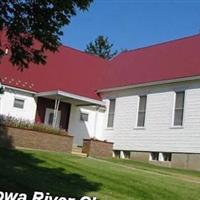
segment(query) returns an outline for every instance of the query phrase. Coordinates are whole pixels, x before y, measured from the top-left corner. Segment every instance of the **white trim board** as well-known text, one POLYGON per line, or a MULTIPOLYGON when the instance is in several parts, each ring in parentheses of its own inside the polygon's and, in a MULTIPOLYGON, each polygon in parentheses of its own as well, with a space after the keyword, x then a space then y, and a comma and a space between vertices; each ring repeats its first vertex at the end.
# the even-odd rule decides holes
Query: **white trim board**
POLYGON ((84 101, 95 104, 103 106, 105 106, 105 103, 99 100, 97 100, 90 98, 74 94, 66 92, 59 90, 53 90, 55 91, 50 91, 38 93, 34 96, 39 97, 41 97, 53 95, 59 95, 61 96, 70 98, 82 101, 84 101))
POLYGON ((173 83, 187 81, 197 80, 200 79, 200 76, 194 76, 190 77, 186 77, 174 79, 166 80, 157 81, 144 83, 138 84, 132 84, 131 86, 131 84, 124 86, 114 87, 102 89, 97 90, 97 93, 109 92, 113 91, 129 89, 134 88, 149 86, 159 85, 173 83))
POLYGON ((32 94, 37 94, 37 92, 27 90, 19 88, 6 85, 2 84, 5 88, 19 91, 32 94))

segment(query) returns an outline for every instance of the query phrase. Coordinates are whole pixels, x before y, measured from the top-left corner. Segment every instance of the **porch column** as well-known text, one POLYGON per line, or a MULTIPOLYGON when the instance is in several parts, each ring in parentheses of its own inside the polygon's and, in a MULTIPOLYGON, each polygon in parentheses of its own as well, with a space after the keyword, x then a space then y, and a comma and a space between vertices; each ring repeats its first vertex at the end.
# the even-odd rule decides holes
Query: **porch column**
POLYGON ((55 99, 54 110, 53 123, 52 125, 55 129, 57 120, 59 106, 60 104, 60 99, 55 99))

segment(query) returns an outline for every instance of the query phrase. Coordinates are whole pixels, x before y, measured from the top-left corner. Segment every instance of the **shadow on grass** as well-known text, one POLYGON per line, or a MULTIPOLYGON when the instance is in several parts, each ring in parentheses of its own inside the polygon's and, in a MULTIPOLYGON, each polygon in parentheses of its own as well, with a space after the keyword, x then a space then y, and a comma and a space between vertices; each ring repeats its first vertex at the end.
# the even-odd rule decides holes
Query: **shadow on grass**
POLYGON ((0 191, 7 192, 13 192, 26 193, 31 200, 34 191, 49 192, 51 195, 56 196, 74 197, 77 198, 84 196, 89 192, 99 191, 101 184, 94 182, 88 180, 83 176, 77 173, 72 173, 66 169, 57 167, 56 163, 49 166, 46 161, 41 158, 37 158, 32 154, 17 150, 11 149, 9 148, 13 148, 12 139, 7 134, 6 127, 0 126, 0 184, 0 191))
POLYGON ((40 166, 44 161, 37 158, 34 158, 32 154, 16 150, 0 149, 0 190, 7 192, 25 192, 30 198, 34 191, 50 192, 52 195, 70 197, 75 197, 77 198, 86 195, 87 192, 97 191, 102 186, 98 183, 89 181, 84 177, 78 174, 65 171, 63 168, 53 168, 40 166))
POLYGON ((8 131, 6 126, 2 124, 1 123, 1 118, 0 120, 0 147, 10 148, 14 148, 13 144, 13 140, 12 137, 7 134, 7 130, 8 131))

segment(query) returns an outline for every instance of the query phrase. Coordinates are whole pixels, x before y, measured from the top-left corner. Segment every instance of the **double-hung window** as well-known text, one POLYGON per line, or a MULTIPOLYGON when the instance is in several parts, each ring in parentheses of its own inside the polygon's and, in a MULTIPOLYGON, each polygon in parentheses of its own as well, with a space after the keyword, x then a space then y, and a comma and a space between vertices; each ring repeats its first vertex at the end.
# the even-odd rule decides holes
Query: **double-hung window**
POLYGON ((181 92, 176 92, 175 110, 174 111, 174 121, 173 125, 176 126, 182 126, 183 124, 183 120, 184 108, 184 104, 185 92, 183 91, 181 92))
POLYGON ((137 123, 137 127, 144 127, 145 123, 146 107, 147 97, 146 95, 144 96, 140 96, 139 99, 139 103, 138 116, 137 123))
POLYGON ((112 128, 114 123, 115 108, 116 100, 114 99, 110 99, 110 102, 108 116, 107 127, 112 128))

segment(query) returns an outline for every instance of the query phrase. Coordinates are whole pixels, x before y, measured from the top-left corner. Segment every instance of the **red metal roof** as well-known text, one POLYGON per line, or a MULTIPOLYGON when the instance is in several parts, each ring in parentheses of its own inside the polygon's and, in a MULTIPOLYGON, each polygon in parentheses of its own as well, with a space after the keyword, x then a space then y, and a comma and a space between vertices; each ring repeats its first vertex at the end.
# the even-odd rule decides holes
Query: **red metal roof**
POLYGON ((105 79, 106 88, 110 88, 141 84, 152 82, 181 78, 195 76, 200 76, 200 35, 196 35, 180 39, 159 44, 148 47, 143 48, 124 52, 120 54, 111 60, 111 66, 108 70, 105 79))
POLYGON ((58 53, 48 53, 47 65, 30 65, 29 69, 22 72, 18 71, 16 67, 13 67, 6 56, 1 60, 0 69, 0 74, 3 84, 9 85, 15 87, 38 92, 43 92, 55 90, 61 90, 82 96, 99 100, 101 98, 96 94, 96 90, 110 88, 147 83, 151 82, 195 76, 200 76, 200 35, 198 35, 189 37, 152 46, 125 52, 120 54, 110 61, 104 60, 95 56, 92 56, 78 50, 68 47, 61 46, 58 53))
POLYGON ((69 47, 61 46, 58 53, 47 53, 48 57, 46 65, 37 65, 31 64, 29 68, 24 70, 23 72, 17 70, 17 67, 13 67, 9 61, 7 56, 4 56, 1 61, 0 68, 0 76, 3 83, 10 86, 28 90, 38 92, 43 92, 55 90, 62 90, 71 93, 99 100, 100 98, 96 93, 96 89, 102 87, 102 78, 105 73, 104 71, 109 62, 98 57, 87 54, 69 47))

